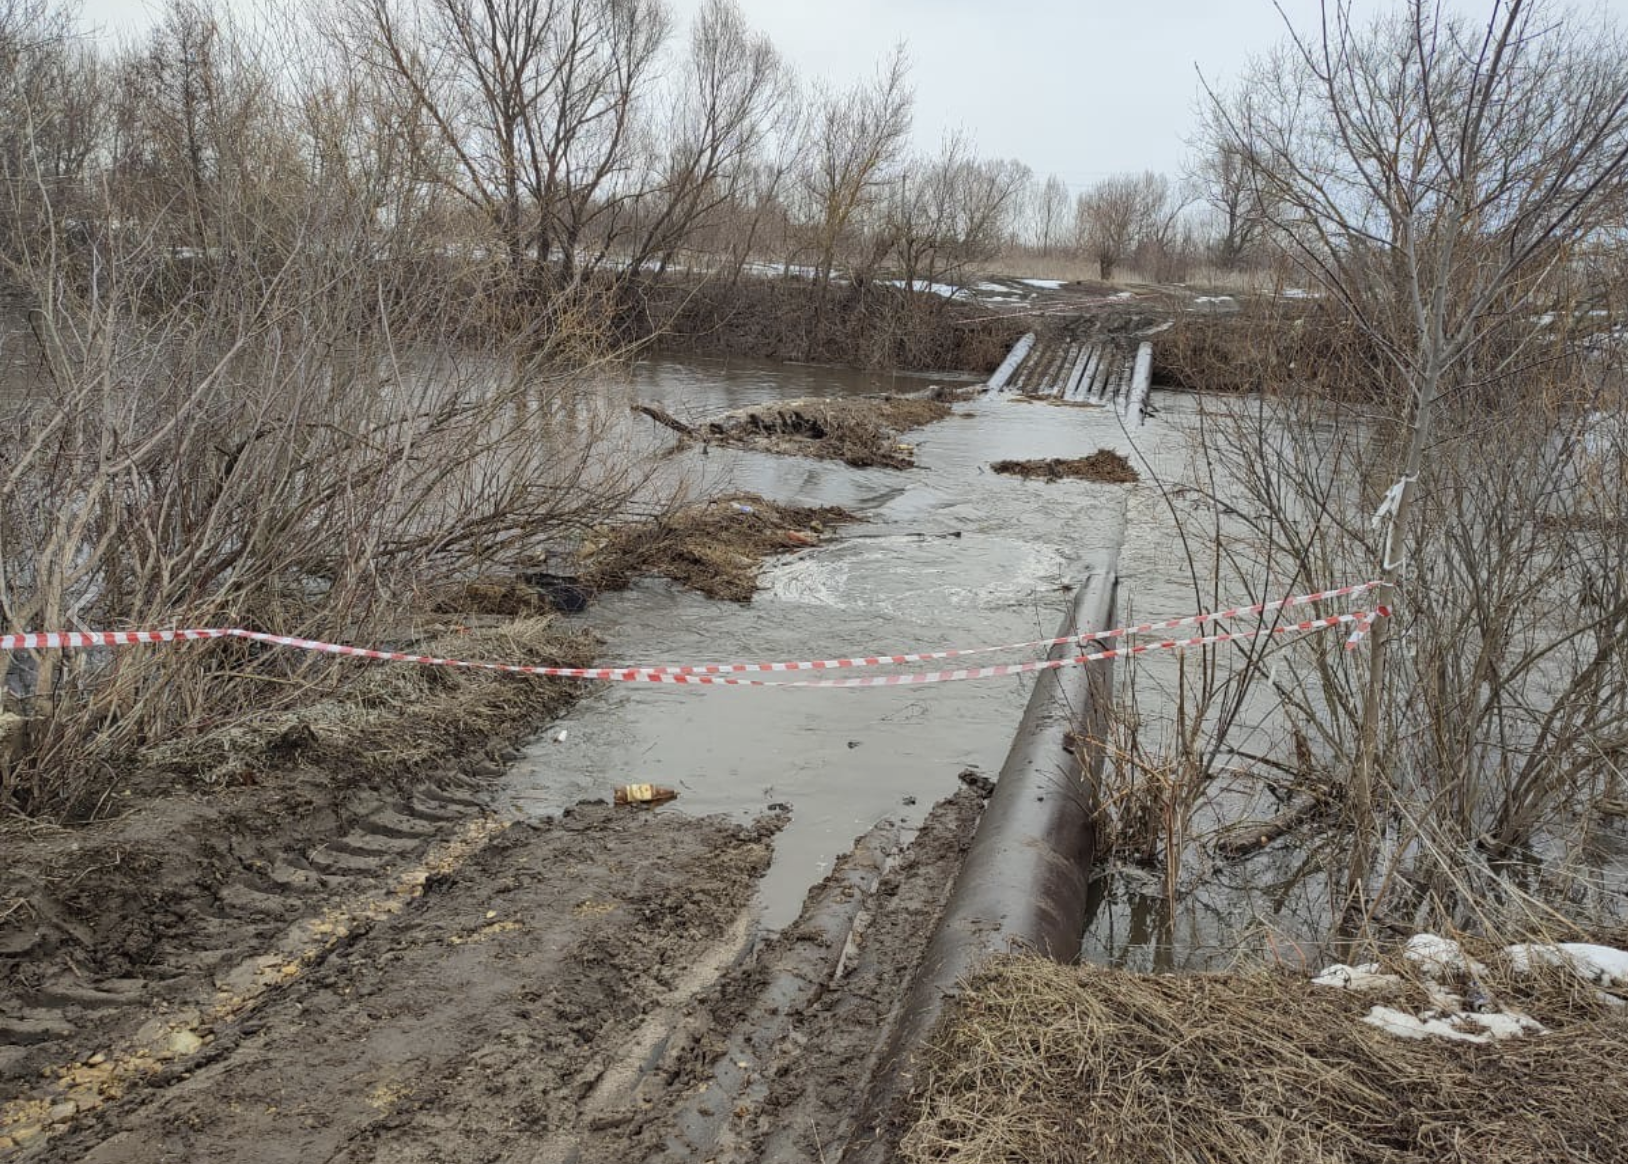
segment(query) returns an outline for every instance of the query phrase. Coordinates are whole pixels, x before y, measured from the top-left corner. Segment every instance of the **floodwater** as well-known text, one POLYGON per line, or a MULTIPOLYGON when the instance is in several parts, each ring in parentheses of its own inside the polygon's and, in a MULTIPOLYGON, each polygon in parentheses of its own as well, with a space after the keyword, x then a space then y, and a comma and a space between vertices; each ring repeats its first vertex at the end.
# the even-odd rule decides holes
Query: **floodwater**
MULTIPOLYGON (((995 475, 987 464, 1003 457, 1082 456, 1103 447, 1134 451, 1114 410, 976 401, 956 407, 958 414, 906 438, 917 445, 916 470, 855 470, 839 463, 718 449, 681 458, 708 487, 750 490, 784 502, 843 505, 864 517, 815 548, 769 563, 751 605, 720 603, 654 580, 603 598, 582 618, 604 638, 603 659, 632 664, 794 660, 1017 643, 1055 635, 1073 590, 1091 563, 1116 550, 1125 533, 1127 487, 1075 482, 1044 484, 995 475)), ((794 918, 805 892, 860 835, 885 815, 914 824, 936 800, 955 790, 962 769, 998 772, 1030 693, 1032 678, 1012 677, 899 689, 692 689, 619 685, 597 692, 531 746, 510 777, 516 803, 546 813, 634 780, 675 787, 683 811, 752 818, 773 805, 790 805, 791 821, 776 841, 776 862, 763 887, 764 923, 774 928, 794 918)), ((887 381, 839 369, 759 364, 638 364, 623 389, 631 396, 692 418, 764 400, 924 388, 923 379, 887 381)), ((977 661, 1020 661, 1039 657, 1033 651, 977 661)))
MULTIPOLYGON (((1089 566, 1118 556, 1117 623, 1176 617, 1243 597, 1205 589, 1211 544, 1183 545, 1179 492, 1192 475, 1190 434, 1200 408, 1194 397, 1155 391, 1156 414, 1132 431, 1114 408, 1064 407, 997 397, 956 406, 956 415, 903 438, 917 445, 917 469, 900 472, 728 449, 679 452, 665 467, 708 490, 749 490, 779 501, 847 507, 865 518, 814 548, 766 564, 757 597, 748 606, 714 601, 654 579, 604 597, 579 619, 604 638, 603 661, 631 665, 797 660, 977 647, 1050 638, 1089 566), (987 466, 995 459, 1086 456, 1102 447, 1124 452, 1147 478, 1137 485, 1029 481, 993 474, 987 466)), ((1024 675, 900 689, 693 688, 613 684, 597 690, 528 747, 508 778, 513 809, 545 815, 632 781, 673 786, 682 812, 753 819, 775 805, 791 811, 762 890, 763 923, 772 930, 795 918, 806 891, 859 836, 884 816, 912 825, 972 767, 993 777, 1004 760, 1033 686, 1024 675)), ((1099 871, 1100 901, 1082 947, 1087 958, 1142 968, 1222 965, 1258 932, 1318 934, 1326 921, 1327 897, 1291 848, 1230 868, 1187 868, 1174 905, 1157 875, 1117 865, 1099 871)), ((613 390, 694 421, 726 409, 778 399, 921 389, 931 379, 876 377, 824 367, 661 361, 639 364, 613 390)), ((1116 688, 1133 679, 1144 741, 1169 732, 1179 685, 1176 655, 1155 653, 1116 673, 1116 688)), ((1274 708, 1269 700, 1243 709, 1239 745, 1268 752, 1274 708)), ((1246 791, 1201 812, 1255 814, 1246 791)), ((972 663, 1028 661, 1040 651, 981 657, 972 663)), ((647 438, 672 446, 665 429, 647 438)))

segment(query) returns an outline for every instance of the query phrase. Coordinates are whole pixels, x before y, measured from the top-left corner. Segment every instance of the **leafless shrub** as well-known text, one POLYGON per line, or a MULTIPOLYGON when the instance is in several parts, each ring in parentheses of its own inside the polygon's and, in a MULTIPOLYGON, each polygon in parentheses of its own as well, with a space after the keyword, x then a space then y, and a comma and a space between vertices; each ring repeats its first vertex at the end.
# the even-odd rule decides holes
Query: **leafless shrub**
POLYGON ((1209 454, 1242 511, 1232 537, 1252 547, 1254 577, 1271 577, 1270 589, 1362 575, 1385 583, 1377 595, 1398 617, 1379 621, 1356 659, 1314 658, 1273 677, 1290 718, 1348 779, 1345 800, 1355 839, 1347 851, 1348 922, 1374 910, 1485 921, 1524 896, 1504 872, 1515 853, 1585 831, 1590 805, 1606 792, 1622 720, 1620 537, 1556 538, 1551 522, 1579 505, 1569 456, 1587 400, 1613 371, 1578 341, 1569 250, 1614 221, 1628 170, 1628 98, 1615 31, 1571 22, 1540 5, 1515 0, 1474 27, 1423 1, 1372 27, 1357 27, 1346 4, 1330 3, 1321 35, 1300 39, 1250 73, 1243 98, 1214 99, 1215 139, 1244 159, 1275 239, 1342 313, 1362 352, 1351 368, 1374 363, 1377 392, 1341 391, 1337 400, 1296 398, 1225 409, 1209 454))
MULTIPOLYGON (((414 595, 462 578, 521 569, 551 545, 611 516, 645 483, 640 461, 610 448, 616 422, 582 387, 583 356, 604 350, 603 320, 577 296, 551 301, 551 325, 515 345, 470 346, 464 320, 444 314, 435 333, 428 323, 446 303, 432 287, 416 295, 388 256, 390 239, 368 205, 347 201, 347 175, 290 170, 241 158, 241 182, 212 150, 180 212, 157 200, 94 203, 90 231, 26 234, 6 273, 25 297, 36 375, 15 395, 7 418, 17 436, 0 454, 0 620, 8 631, 234 626, 340 641, 399 642, 414 636, 414 595), (396 337, 403 319, 415 324, 415 344, 396 337)), ((357 665, 237 641, 103 652, 18 652, 7 676, 10 699, 27 720, 23 754, 0 770, 0 804, 8 810, 67 816, 94 812, 111 767, 141 747, 247 713, 266 714, 351 680, 357 665)), ((59 200, 30 154, 10 187, 18 201, 58 214, 59 200)), ((296 141, 279 102, 255 111, 256 133, 296 141)), ((264 60, 222 44, 213 59, 264 60)), ((221 139, 241 153, 250 143, 234 130, 221 139)))

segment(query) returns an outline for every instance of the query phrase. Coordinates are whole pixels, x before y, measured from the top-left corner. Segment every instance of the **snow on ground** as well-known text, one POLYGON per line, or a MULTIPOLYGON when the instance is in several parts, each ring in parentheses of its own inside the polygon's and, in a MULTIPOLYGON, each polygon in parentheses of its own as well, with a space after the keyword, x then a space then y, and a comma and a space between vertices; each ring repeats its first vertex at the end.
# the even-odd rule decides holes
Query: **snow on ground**
POLYGON ((975 292, 999 294, 1009 294, 1012 289, 1006 285, 986 281, 975 284, 972 289, 975 292))
MULTIPOLYGON (((1362 1021, 1397 1037, 1416 1039, 1435 1037, 1478 1044, 1546 1030, 1535 1020, 1521 1012, 1498 1007, 1477 980, 1488 972, 1485 966, 1466 955, 1458 942, 1428 932, 1411 936, 1401 955, 1425 977, 1422 986, 1428 1004, 1414 1013, 1392 1006, 1374 1005, 1362 1021), (1444 981, 1466 979, 1469 1001, 1445 987, 1444 981)), ((1408 989, 1408 985, 1400 975, 1383 973, 1378 962, 1352 966, 1334 963, 1312 979, 1313 984, 1354 991, 1408 989)), ((1607 951, 1622 956, 1621 971, 1628 976, 1628 955, 1618 951, 1607 951)), ((1554 947, 1530 947, 1540 951, 1554 947)), ((1603 947, 1585 947, 1595 952, 1603 947)))
POLYGON ((1362 1021, 1398 1037, 1418 1039, 1433 1037, 1476 1043, 1482 1043, 1529 1033, 1542 1033, 1544 1028, 1529 1016, 1502 1012, 1487 1013, 1461 1012, 1443 1016, 1427 1011, 1418 1017, 1390 1007, 1374 1006, 1362 1021))
POLYGON ((1628 986, 1628 952, 1611 947, 1582 943, 1561 943, 1557 944, 1518 944, 1507 947, 1506 952, 1514 969, 1521 973, 1530 972, 1533 965, 1539 962, 1569 968, 1581 978, 1597 986, 1614 987, 1628 986))
POLYGON ((1035 288, 1052 290, 1059 289, 1066 285, 1066 280, 1023 278, 1016 281, 1035 288))
POLYGON ((1428 976, 1439 981, 1450 974, 1467 973, 1482 975, 1486 974, 1486 967, 1467 958, 1458 942, 1429 933, 1419 933, 1410 938, 1404 949, 1404 957, 1428 976))
POLYGON ((1314 984, 1359 992, 1402 986, 1402 980, 1398 975, 1381 973, 1379 963, 1365 963, 1354 966, 1341 963, 1337 963, 1326 967, 1310 981, 1314 984))
POLYGON ((1230 295, 1206 296, 1201 295, 1194 298, 1192 302, 1196 304, 1229 304, 1236 303, 1236 299, 1230 295))
POLYGON ((744 265, 743 270, 751 274, 769 277, 795 277, 812 280, 817 276, 817 270, 812 267, 796 265, 787 266, 779 263, 753 262, 744 265))

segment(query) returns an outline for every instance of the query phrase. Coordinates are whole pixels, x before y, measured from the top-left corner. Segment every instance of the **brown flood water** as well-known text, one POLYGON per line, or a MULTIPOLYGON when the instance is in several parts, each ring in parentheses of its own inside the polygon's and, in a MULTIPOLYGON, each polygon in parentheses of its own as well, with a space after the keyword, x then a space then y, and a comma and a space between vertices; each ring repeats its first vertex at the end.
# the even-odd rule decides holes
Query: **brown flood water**
MULTIPOLYGON (((1142 537, 1163 511, 1134 487, 1068 481, 1048 485, 996 475, 989 462, 1014 457, 1071 457, 1110 447, 1137 459, 1137 450, 1116 411, 977 400, 957 408, 959 414, 906 438, 917 445, 917 470, 855 470, 842 464, 718 449, 675 458, 706 488, 751 490, 780 501, 847 506, 867 519, 820 546, 768 565, 758 597, 748 606, 715 602, 655 581, 604 598, 581 619, 603 637, 606 662, 646 664, 792 660, 1016 643, 1051 636, 1086 565, 1130 539, 1121 561, 1123 603, 1140 616, 1186 612, 1193 604, 1163 537, 1142 537)), ((683 689, 614 685, 594 693, 534 743, 510 774, 509 798, 516 811, 547 815, 586 797, 608 797, 616 784, 647 781, 679 789, 679 811, 751 818, 772 805, 790 805, 792 821, 777 839, 775 861, 762 887, 763 922, 773 929, 793 919, 806 891, 861 832, 886 815, 914 825, 933 802, 955 790, 957 773, 970 766, 993 775, 1002 763, 1032 686, 1028 676, 896 689, 683 689)), ((772 399, 920 389, 933 378, 882 378, 824 367, 660 361, 637 365, 620 391, 688 418, 772 399)), ((1180 444, 1175 426, 1156 419, 1135 436, 1157 456, 1161 442, 1180 444)), ((1033 652, 973 660, 1000 663, 1039 657, 1033 652)))

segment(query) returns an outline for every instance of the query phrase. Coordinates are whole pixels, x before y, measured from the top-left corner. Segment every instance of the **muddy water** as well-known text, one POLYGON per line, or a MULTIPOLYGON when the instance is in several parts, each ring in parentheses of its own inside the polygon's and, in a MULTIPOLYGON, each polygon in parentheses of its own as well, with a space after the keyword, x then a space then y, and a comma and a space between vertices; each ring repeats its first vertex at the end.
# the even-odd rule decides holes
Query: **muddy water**
MULTIPOLYGON (((989 473, 988 462, 1007 457, 1077 456, 1104 447, 1133 450, 1114 412, 995 401, 962 405, 959 414, 906 438, 917 444, 917 470, 856 470, 834 463, 718 449, 673 458, 709 487, 748 489, 785 502, 844 505, 867 519, 814 549, 769 565, 758 597, 748 606, 715 602, 655 581, 606 597, 583 619, 605 639, 604 659, 635 664, 786 660, 1021 642, 1053 635, 1072 590, 1089 562, 1116 548, 1124 533, 1129 493, 1125 486, 1026 482, 989 473)), ((614 688, 597 692, 531 747, 511 778, 514 804, 544 814, 586 797, 607 797, 614 785, 637 780, 676 787, 682 811, 753 816, 778 803, 792 808, 763 890, 766 925, 779 926, 794 917, 805 891, 860 834, 884 815, 915 823, 934 801, 952 791, 962 768, 998 771, 1029 694, 1030 680, 1020 677, 899 689, 858 690, 614 688)), ((766 365, 651 363, 637 366, 622 391, 687 417, 776 398, 922 387, 921 380, 886 383, 840 370, 766 365)))
MULTIPOLYGON (((1071 592, 1090 563, 1118 550, 1119 622, 1159 619, 1232 604, 1247 593, 1213 576, 1213 548, 1193 514, 1201 475, 1190 450, 1202 407, 1194 397, 1159 392, 1156 416, 1132 432, 1113 409, 1066 408, 998 399, 960 405, 956 415, 906 438, 917 445, 918 469, 898 472, 716 448, 671 456, 664 469, 702 489, 747 489, 784 502, 843 505, 866 518, 818 547, 768 564, 751 605, 722 604, 653 580, 605 598, 581 620, 604 638, 603 659, 632 664, 789 660, 1013 643, 1054 635, 1071 592), (1086 455, 1102 447, 1126 453, 1145 478, 1133 486, 1033 482, 992 474, 987 465, 996 459, 1086 455)), ((761 891, 765 925, 775 929, 795 917, 805 892, 861 832, 886 815, 913 826, 965 768, 998 772, 1033 685, 1020 677, 899 689, 866 690, 609 688, 597 691, 530 747, 510 778, 512 806, 526 814, 546 814, 636 780, 676 787, 679 811, 751 818, 773 805, 789 805, 791 817, 761 891)), ((1227 963, 1265 929, 1298 937, 1322 933, 1328 890, 1287 846, 1232 868, 1191 860, 1173 907, 1158 876, 1119 865, 1106 869, 1082 953, 1092 960, 1145 968, 1208 967, 1227 963)), ((838 369, 783 365, 661 362, 638 365, 613 391, 693 420, 730 408, 777 399, 919 389, 930 379, 869 377, 838 369)), ((1133 686, 1143 744, 1155 750, 1172 732, 1181 675, 1174 655, 1149 655, 1115 673, 1122 700, 1133 686)), ((1271 815, 1248 784, 1231 793, 1220 787, 1196 812, 1203 829, 1229 817, 1271 815)), ((1234 743, 1248 751, 1270 752, 1277 732, 1269 697, 1243 707, 1234 743)), ((641 429, 638 438, 671 448, 670 434, 641 429)), ((988 662, 1035 658, 1033 653, 976 660, 988 662)))

